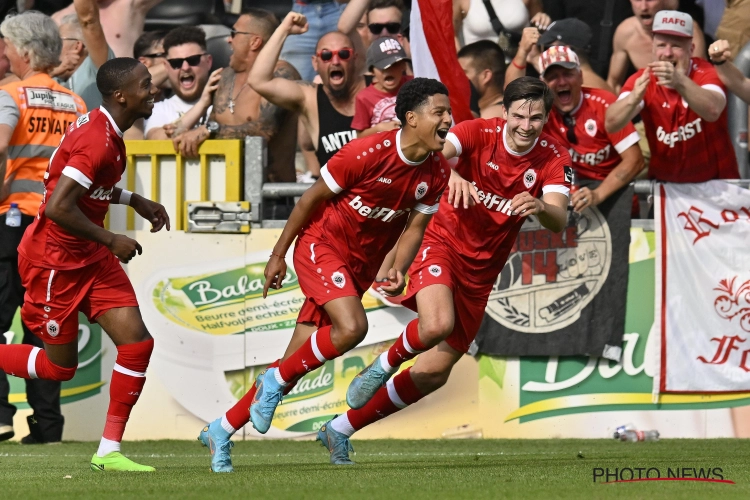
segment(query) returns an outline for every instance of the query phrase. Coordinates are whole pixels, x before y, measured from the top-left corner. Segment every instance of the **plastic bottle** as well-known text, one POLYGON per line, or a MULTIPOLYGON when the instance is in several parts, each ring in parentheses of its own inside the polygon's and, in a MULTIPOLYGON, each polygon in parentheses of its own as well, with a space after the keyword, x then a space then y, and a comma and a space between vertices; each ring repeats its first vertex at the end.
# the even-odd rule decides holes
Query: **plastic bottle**
POLYGON ((613 437, 619 440, 626 431, 635 431, 636 429, 635 425, 631 423, 627 423, 627 424, 619 426, 615 429, 613 437))
POLYGON ((21 213, 18 207, 17 203, 11 203, 10 208, 6 214, 6 225, 12 227, 20 227, 21 223, 21 213))
POLYGON ((635 442, 638 441, 658 441, 659 437, 659 432, 655 430, 644 431, 632 430, 627 430, 621 435, 620 440, 623 441, 635 442))

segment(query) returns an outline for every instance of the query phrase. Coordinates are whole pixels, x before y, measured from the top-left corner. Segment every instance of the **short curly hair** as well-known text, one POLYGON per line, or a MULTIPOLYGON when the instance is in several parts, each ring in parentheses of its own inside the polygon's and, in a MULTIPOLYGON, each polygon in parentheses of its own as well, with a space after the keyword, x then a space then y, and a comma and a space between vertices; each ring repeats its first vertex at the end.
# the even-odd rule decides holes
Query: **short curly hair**
POLYGON ((164 36, 163 43, 163 49, 165 53, 169 51, 170 48, 189 43, 194 43, 198 45, 205 51, 207 47, 205 31, 201 28, 196 26, 180 26, 170 31, 164 36))
POLYGON ((411 80, 404 84, 398 92, 395 109, 397 117, 400 121, 402 125, 406 123, 406 113, 410 111, 415 111, 420 107, 426 104, 431 96, 438 94, 442 94, 448 96, 448 89, 440 82, 434 79, 418 77, 411 80))
POLYGON ((137 66, 141 64, 137 59, 126 57, 120 57, 106 61, 99 69, 96 76, 96 82, 98 90, 105 98, 112 95, 117 90, 122 90, 125 84, 129 82, 133 77, 133 72, 137 66))

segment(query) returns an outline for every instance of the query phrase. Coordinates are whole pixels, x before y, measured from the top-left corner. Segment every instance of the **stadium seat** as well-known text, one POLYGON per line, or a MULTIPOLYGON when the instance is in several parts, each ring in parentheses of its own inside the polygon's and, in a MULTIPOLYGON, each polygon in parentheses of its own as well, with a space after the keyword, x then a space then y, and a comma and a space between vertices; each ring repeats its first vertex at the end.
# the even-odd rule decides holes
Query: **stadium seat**
POLYGON ((226 20, 223 0, 195 0, 191 1, 179 0, 164 0, 149 11, 146 17, 144 30, 148 31, 161 30, 168 30, 178 26, 208 24, 224 24, 226 20))
POLYGON ((223 25, 201 25, 200 27, 206 32, 207 52, 212 55, 213 61, 211 71, 218 68, 227 67, 229 63, 229 59, 232 51, 227 41, 230 31, 230 29, 223 25))

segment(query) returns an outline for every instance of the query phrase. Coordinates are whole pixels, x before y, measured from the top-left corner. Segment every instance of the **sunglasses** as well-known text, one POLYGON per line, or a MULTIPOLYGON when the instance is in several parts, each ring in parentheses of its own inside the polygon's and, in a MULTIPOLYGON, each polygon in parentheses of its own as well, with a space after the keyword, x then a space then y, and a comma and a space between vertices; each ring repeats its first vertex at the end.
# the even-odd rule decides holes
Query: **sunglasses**
POLYGON ((199 65, 201 61, 201 57, 208 54, 204 53, 202 54, 198 54, 184 58, 178 58, 166 59, 172 68, 176 70, 181 68, 186 60, 188 65, 194 67, 199 65))
POLYGON ((566 128, 567 128, 566 133, 566 137, 569 143, 574 144, 578 144, 577 136, 576 136, 574 128, 576 123, 575 118, 568 114, 563 114, 563 122, 566 128))
POLYGON ((338 55, 339 59, 345 61, 351 58, 354 54, 354 50, 350 48, 343 48, 338 50, 334 50, 324 49, 317 53, 317 55, 322 61, 327 62, 332 60, 334 56, 338 55))
POLYGON ((401 28, 401 23, 393 22, 387 23, 373 23, 368 25, 370 32, 374 35, 380 35, 384 28, 389 34, 394 35, 399 33, 401 28))
POLYGON ((243 35, 260 36, 256 34, 251 32, 246 32, 238 31, 234 29, 230 29, 230 38, 234 39, 237 35, 243 35))

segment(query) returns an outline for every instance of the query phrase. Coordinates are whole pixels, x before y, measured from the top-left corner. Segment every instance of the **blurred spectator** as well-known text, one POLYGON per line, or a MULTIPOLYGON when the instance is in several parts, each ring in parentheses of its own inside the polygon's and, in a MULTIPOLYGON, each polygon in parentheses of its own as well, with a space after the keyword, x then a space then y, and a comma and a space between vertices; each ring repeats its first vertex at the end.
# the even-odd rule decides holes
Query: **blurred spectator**
POLYGON ((0 35, 0 86, 10 82, 18 80, 18 77, 13 74, 10 70, 10 63, 5 52, 6 46, 3 38, 0 35))
MULTIPOLYGON (((173 141, 178 152, 189 157, 197 157, 199 145, 207 139, 240 139, 250 135, 264 137, 268 145, 268 165, 266 173, 266 182, 295 182, 296 176, 294 165, 297 133, 297 115, 273 104, 255 92, 248 84, 248 74, 258 62, 259 54, 279 24, 274 15, 266 10, 251 8, 241 13, 228 40, 233 50, 228 68, 223 69, 218 87, 213 96, 210 118, 206 124, 178 135, 173 141)), ((275 60, 271 70, 277 78, 284 81, 300 79, 299 74, 288 62, 275 60)))
POLYGON ((172 30, 164 37, 163 48, 166 53, 166 59, 163 64, 167 67, 168 76, 174 95, 168 99, 155 103, 152 115, 146 120, 144 128, 146 139, 167 139, 180 134, 197 126, 206 124, 211 113, 213 96, 221 76, 222 69, 216 70, 208 77, 212 63, 212 55, 206 53, 206 40, 205 33, 200 27, 182 26, 172 30))
POLYGON ((562 46, 549 48, 541 56, 541 75, 554 94, 553 109, 545 126, 547 132, 569 149, 572 161, 580 180, 598 181, 590 186, 583 186, 571 194, 571 201, 574 211, 580 212, 589 207, 598 205, 625 187, 644 167, 644 161, 638 144, 639 136, 632 124, 628 123, 618 132, 608 133, 605 128, 605 115, 607 107, 616 100, 615 95, 608 91, 584 86, 581 68, 577 55, 571 48, 562 46))
POLYGON ((312 81, 315 76, 315 72, 311 60, 314 55, 317 42, 326 33, 336 30, 339 19, 345 7, 345 1, 321 0, 294 0, 292 11, 304 15, 308 21, 309 29, 305 34, 288 39, 285 43, 280 58, 292 64, 300 74, 303 80, 312 81))
MULTIPOLYGON (((594 71, 603 79, 607 78, 612 50, 612 39, 616 27, 627 18, 634 14, 629 0, 543 0, 544 10, 554 21, 573 18, 583 21, 589 28, 591 32, 591 49, 589 53, 590 64, 594 71)), ((581 58, 582 70, 586 68, 581 58)), ((582 55, 579 49, 578 54, 580 59, 582 55)), ((584 71, 584 82, 586 82, 586 75, 584 71)))
POLYGON ((518 45, 523 29, 528 26, 532 25, 543 30, 547 28, 551 21, 550 17, 543 12, 542 0, 491 0, 486 3, 482 0, 454 0, 454 12, 453 19, 456 47, 460 47, 459 38, 462 37, 465 45, 481 40, 498 41, 500 36, 506 40, 498 42, 505 52, 506 57, 512 57, 518 45), (512 40, 507 40, 512 33, 512 40), (489 2, 490 9, 486 6, 489 2), (511 47, 506 46, 509 42, 511 47))
POLYGON ((81 97, 84 101, 88 109, 94 109, 100 106, 102 102, 102 97, 96 85, 96 75, 99 67, 106 61, 116 57, 107 44, 102 26, 100 22, 97 0, 74 0, 75 13, 63 17, 60 21, 60 35, 63 41, 63 47, 61 55, 61 64, 53 71, 53 75, 62 85, 81 97))
MULTIPOLYGON (((142 33, 147 12, 163 0, 96 0, 99 5, 101 13, 101 24, 104 29, 107 43, 117 57, 133 57, 133 49, 135 42, 142 33)), ((52 16, 59 25, 61 21, 64 16, 75 13, 74 5, 71 5, 57 12, 52 16)), ((198 2, 207 0, 194 0, 198 2)))
POLYGON ((716 32, 716 38, 727 40, 730 45, 731 54, 733 59, 737 56, 738 52, 750 41, 750 0, 726 0, 726 6, 722 17, 716 32))
POLYGON ((712 40, 716 40, 716 33, 722 18, 727 1, 728 0, 696 0, 696 2, 703 10, 704 19, 703 26, 704 33, 709 36, 712 40))
POLYGON ((168 77, 166 58, 166 54, 163 43, 167 31, 152 31, 150 32, 144 32, 136 41, 134 48, 134 57, 147 67, 152 77, 152 83, 157 87, 158 91, 155 97, 155 102, 159 102, 168 96, 165 95, 165 89, 171 89, 171 83, 168 77))
POLYGON ((480 118, 489 118, 496 117, 503 118, 503 94, 505 74, 505 58, 501 48, 496 43, 486 40, 481 40, 465 46, 458 52, 459 63, 478 95, 478 104, 480 118))
POLYGON ((303 33, 307 30, 306 18, 296 13, 289 13, 259 54, 248 80, 251 87, 266 99, 291 111, 298 111, 315 147, 317 157, 321 167, 342 147, 357 135, 351 127, 357 93, 365 87, 364 77, 357 75, 351 37, 340 32, 332 32, 325 35, 318 41, 313 65, 323 84, 312 84, 304 81, 294 82, 273 73, 282 46, 287 37, 303 33))
POLYGON ((372 43, 367 53, 367 67, 374 75, 373 83, 356 95, 355 113, 351 125, 353 129, 357 131, 357 137, 364 137, 378 132, 390 130, 400 127, 400 122, 396 117, 395 108, 397 95, 402 85, 414 77, 406 74, 408 59, 404 50, 395 37, 380 37, 372 43))
POLYGON ((368 26, 368 11, 370 0, 349 0, 339 19, 337 26, 337 30, 350 36, 356 31, 359 36, 363 46, 363 55, 369 47, 372 40, 372 35, 368 26))
MULTIPOLYGON (((625 79, 632 70, 639 70, 644 68, 651 62, 652 32, 652 27, 656 13, 666 9, 665 5, 670 0, 631 0, 634 15, 624 21, 617 27, 613 40, 613 52, 611 57, 607 83, 618 94, 625 79)), ((705 58, 705 42, 702 31, 698 25, 692 22, 691 17, 691 24, 693 28, 693 44, 692 55, 696 57, 705 58)))
POLYGON ((718 40, 709 47, 708 53, 711 63, 715 66, 717 74, 721 80, 731 92, 744 101, 750 104, 750 81, 731 61, 731 48, 730 43, 726 40, 718 40))
POLYGON ((389 36, 396 38, 403 47, 408 57, 411 57, 410 48, 408 39, 403 33, 404 24, 408 23, 408 19, 405 15, 406 9, 402 0, 371 0, 368 7, 367 14, 367 24, 370 35, 371 42, 380 37, 389 36))
MULTIPOLYGON (((58 64, 62 43, 57 26, 51 18, 38 12, 30 11, 4 19, 0 27, 3 33, 11 69, 19 80, 0 87, 0 333, 9 331, 16 312, 23 303, 25 291, 18 270, 18 245, 25 230, 33 221, 37 215, 44 191, 44 177, 52 154, 59 144, 68 126, 87 111, 83 100, 54 81, 50 76, 51 70, 58 64), (10 226, 5 218, 12 202, 22 212, 20 226, 10 226)), ((36 379, 25 380, 27 400, 34 412, 28 420, 31 433, 22 439, 22 443, 30 444, 61 441, 64 419, 60 410, 60 382, 36 379)), ((5 373, 0 372, 0 441, 14 436, 12 425, 16 408, 8 402, 9 386, 5 373)), ((23 343, 43 348, 43 342, 30 331, 22 321, 23 343)), ((0 335, 0 342, 6 343, 5 337, 0 335)))
POLYGON ((539 56, 541 52, 552 46, 570 46, 578 55, 584 83, 587 87, 603 89, 612 92, 607 82, 596 73, 590 65, 588 56, 591 45, 591 31, 587 24, 577 19, 570 18, 552 22, 545 32, 540 33, 536 27, 525 28, 518 51, 506 70, 505 84, 526 75, 526 66, 531 63, 537 72, 541 71, 539 64, 539 56))
POLYGON ((606 115, 606 131, 614 132, 624 128, 640 111, 651 151, 649 178, 671 182, 702 182, 713 179, 730 179, 739 177, 737 164, 729 134, 726 113, 726 97, 722 83, 712 65, 703 59, 692 56, 693 19, 687 14, 675 11, 659 11, 653 19, 653 60, 646 68, 637 72, 627 80, 617 101, 609 106, 606 115))

